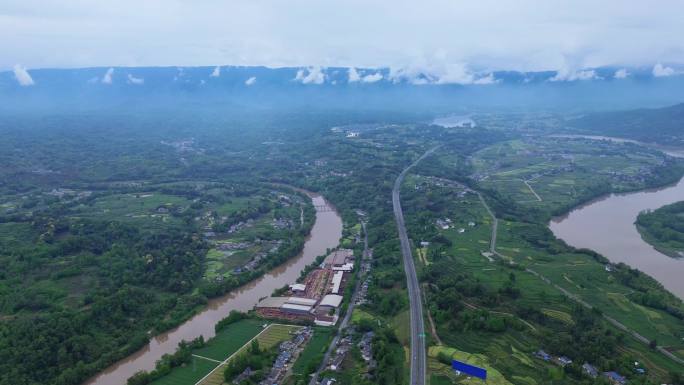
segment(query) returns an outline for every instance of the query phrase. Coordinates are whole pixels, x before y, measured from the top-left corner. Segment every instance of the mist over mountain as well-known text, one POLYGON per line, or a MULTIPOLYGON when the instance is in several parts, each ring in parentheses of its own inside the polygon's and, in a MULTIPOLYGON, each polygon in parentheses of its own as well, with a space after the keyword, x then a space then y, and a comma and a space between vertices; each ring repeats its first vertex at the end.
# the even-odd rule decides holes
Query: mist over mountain
POLYGON ((642 107, 660 107, 684 101, 684 76, 678 76, 675 70, 665 76, 649 68, 625 69, 607 67, 566 73, 554 71, 536 72, 503 71, 480 74, 439 74, 384 68, 379 69, 331 67, 278 68, 221 66, 217 67, 108 67, 73 69, 49 69, 27 70, 20 68, 0 73, 0 112, 77 110, 84 111, 117 108, 184 108, 188 106, 242 110, 249 108, 273 110, 299 109, 356 110, 405 110, 434 113, 497 108, 507 110, 539 109, 569 111, 596 111, 642 107))
POLYGON ((666 145, 681 145, 684 134, 684 103, 663 108, 649 109, 638 109, 623 111, 614 111, 590 114, 569 122, 569 126, 581 132, 597 135, 604 135, 629 138, 645 142, 654 142, 666 145))

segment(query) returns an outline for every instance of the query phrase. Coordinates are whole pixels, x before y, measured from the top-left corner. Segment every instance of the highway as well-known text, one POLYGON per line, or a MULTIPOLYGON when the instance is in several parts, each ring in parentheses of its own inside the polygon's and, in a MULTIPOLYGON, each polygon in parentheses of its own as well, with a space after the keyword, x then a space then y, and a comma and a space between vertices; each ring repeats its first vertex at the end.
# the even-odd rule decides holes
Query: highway
POLYGON ((423 155, 401 172, 395 181, 392 193, 393 208, 398 231, 406 276, 410 308, 411 355, 410 360, 410 385, 425 385, 426 369, 426 355, 423 311, 421 294, 410 243, 407 234, 400 199, 400 189, 407 172, 439 147, 439 145, 427 151, 423 155))

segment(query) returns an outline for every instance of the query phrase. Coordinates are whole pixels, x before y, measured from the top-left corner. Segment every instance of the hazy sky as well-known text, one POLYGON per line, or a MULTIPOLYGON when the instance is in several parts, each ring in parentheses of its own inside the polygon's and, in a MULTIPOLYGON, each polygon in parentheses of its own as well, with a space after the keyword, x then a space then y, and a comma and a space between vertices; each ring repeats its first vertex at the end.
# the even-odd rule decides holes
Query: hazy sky
POLYGON ((1 0, 0 8, 0 70, 19 64, 28 68, 103 66, 176 65, 359 66, 379 66, 484 70, 508 69, 523 70, 567 70, 606 65, 629 66, 652 66, 656 63, 684 63, 684 0, 516 0, 438 1, 276 0, 272 1, 208 0, 1 0))

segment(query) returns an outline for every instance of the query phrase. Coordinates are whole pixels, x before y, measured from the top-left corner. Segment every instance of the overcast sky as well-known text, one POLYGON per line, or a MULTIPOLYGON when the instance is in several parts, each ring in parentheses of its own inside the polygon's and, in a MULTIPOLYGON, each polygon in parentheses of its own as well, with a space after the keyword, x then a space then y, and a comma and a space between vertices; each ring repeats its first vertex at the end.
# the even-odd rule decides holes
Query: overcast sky
POLYGON ((651 66, 657 63, 684 63, 684 0, 481 0, 473 1, 453 0, 389 1, 276 0, 272 1, 210 0, 1 0, 0 8, 0 69, 9 69, 18 64, 30 68, 103 66, 210 65, 323 66, 468 68, 472 70, 563 70, 610 65, 623 66, 651 66))

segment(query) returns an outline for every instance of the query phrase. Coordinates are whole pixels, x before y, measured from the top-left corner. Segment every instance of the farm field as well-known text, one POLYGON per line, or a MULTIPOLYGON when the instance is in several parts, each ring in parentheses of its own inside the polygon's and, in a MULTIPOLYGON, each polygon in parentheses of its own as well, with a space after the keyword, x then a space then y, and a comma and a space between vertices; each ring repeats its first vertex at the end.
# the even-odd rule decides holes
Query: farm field
POLYGON ((622 144, 618 143, 577 138, 537 137, 520 139, 499 143, 476 152, 471 161, 474 176, 483 188, 492 189, 506 196, 518 204, 554 212, 566 209, 597 194, 612 191, 626 191, 645 188, 648 181, 656 176, 656 168, 675 161, 664 157, 663 153, 627 143, 622 144))
MULTIPOLYGON (((509 383, 544 384, 554 379, 559 384, 575 384, 557 365, 534 358, 533 353, 540 349, 550 349, 548 336, 576 329, 577 324, 586 321, 587 314, 558 290, 524 269, 528 267, 544 275, 554 283, 573 293, 602 311, 649 338, 658 339, 658 344, 676 353, 684 348, 681 341, 684 330, 679 320, 666 312, 636 303, 633 289, 626 287, 617 271, 609 272, 589 254, 578 252, 556 252, 553 238, 548 237, 548 230, 544 225, 512 220, 499 220, 497 251, 511 260, 514 266, 482 254, 488 250, 491 236, 491 218, 477 196, 457 187, 427 183, 423 177, 414 177, 407 180, 402 197, 409 233, 416 244, 420 241, 429 241, 425 255, 416 254, 416 265, 426 278, 426 304, 436 325, 436 332, 444 344, 461 352, 487 358, 486 365, 498 371, 509 383), (476 226, 466 226, 471 221, 476 226)), ((616 346, 616 359, 611 365, 617 367, 635 357, 646 364, 653 375, 667 377, 667 373, 678 368, 678 364, 625 335, 616 346)), ((452 375, 450 368, 431 358, 429 364, 433 378, 438 383, 469 383, 452 375)), ((622 332, 592 315, 596 326, 615 336, 622 332)))
POLYGON ((221 384, 223 380, 223 373, 221 369, 225 360, 249 348, 249 342, 256 337, 260 347, 264 349, 268 349, 289 338, 292 332, 302 327, 301 326, 276 324, 271 324, 264 328, 263 320, 245 319, 229 325, 221 331, 202 348, 193 351, 192 363, 172 370, 169 374, 153 382, 154 385, 193 385, 202 379, 201 384, 221 384))

